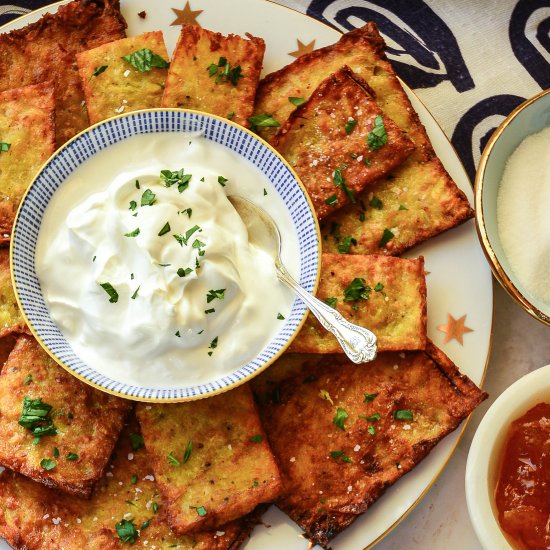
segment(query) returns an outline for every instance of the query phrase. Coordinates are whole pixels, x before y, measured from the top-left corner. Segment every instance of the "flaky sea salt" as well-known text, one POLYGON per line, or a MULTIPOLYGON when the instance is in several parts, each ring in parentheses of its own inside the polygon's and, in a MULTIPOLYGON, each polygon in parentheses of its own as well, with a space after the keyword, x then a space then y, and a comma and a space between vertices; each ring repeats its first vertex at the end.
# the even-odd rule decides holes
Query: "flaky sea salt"
POLYGON ((497 219, 498 231, 503 250, 516 277, 529 293, 550 305, 550 217, 548 213, 550 206, 550 172, 548 168, 548 159, 550 155, 550 126, 543 130, 526 138, 511 155, 507 161, 497 196, 497 219))

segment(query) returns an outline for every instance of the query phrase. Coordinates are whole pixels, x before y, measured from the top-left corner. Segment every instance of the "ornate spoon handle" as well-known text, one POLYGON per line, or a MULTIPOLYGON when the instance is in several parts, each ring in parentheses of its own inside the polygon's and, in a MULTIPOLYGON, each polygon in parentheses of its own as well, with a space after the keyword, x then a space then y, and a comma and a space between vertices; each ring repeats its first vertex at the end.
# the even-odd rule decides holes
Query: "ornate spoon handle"
POLYGON ((305 291, 290 275, 286 269, 280 262, 276 262, 278 279, 296 292, 301 299, 320 322, 322 326, 335 336, 349 359, 355 363, 362 363, 372 361, 377 356, 377 337, 369 330, 349 322, 336 310, 305 291))

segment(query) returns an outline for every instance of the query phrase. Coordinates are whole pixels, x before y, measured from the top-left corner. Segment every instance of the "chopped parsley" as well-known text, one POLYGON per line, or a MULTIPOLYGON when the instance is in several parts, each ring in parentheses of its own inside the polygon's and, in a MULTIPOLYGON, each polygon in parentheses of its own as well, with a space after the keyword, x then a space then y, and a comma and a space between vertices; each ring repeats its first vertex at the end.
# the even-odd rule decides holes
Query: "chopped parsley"
POLYGON ((205 312, 203 313, 208 314, 213 313, 215 312, 215 308, 211 308, 203 311, 205 312))
POLYGON ((158 511, 158 504, 157 502, 153 502, 152 507, 153 513, 155 513, 155 515, 158 511))
POLYGON ((177 271, 177 275, 180 277, 184 277, 190 274, 193 270, 194 269, 188 268, 179 268, 177 271))
POLYGON ((203 517, 207 515, 207 512, 204 506, 198 506, 200 507, 196 507, 197 514, 201 517, 203 517))
POLYGON ((277 314, 277 319, 279 320, 283 320, 286 318, 280 313, 277 314))
POLYGON ((140 290, 140 286, 138 286, 136 290, 134 292, 131 297, 131 299, 135 300, 137 298, 139 290, 140 290))
POLYGON ((224 294, 226 289, 212 290, 213 289, 209 290, 206 297, 207 299, 207 303, 211 302, 215 299, 224 299, 224 294))
POLYGON ((228 180, 228 179, 222 176, 218 176, 218 178, 217 179, 219 184, 223 187, 225 187, 226 183, 228 180))
POLYGON ((166 223, 159 232, 158 235, 158 236, 162 236, 170 232, 171 228, 169 222, 166 222, 166 223))
POLYGON ((370 425, 367 429, 368 433, 373 436, 376 434, 376 427, 374 425, 370 425))
POLYGON ((141 72, 146 72, 151 70, 154 68, 159 68, 163 69, 169 67, 169 62, 163 59, 160 55, 156 54, 147 48, 144 48, 122 57, 122 59, 141 72))
POLYGON ((375 412, 375 413, 369 416, 365 416, 361 415, 360 417, 370 422, 375 422, 381 419, 381 415, 377 412, 375 412))
POLYGON ((176 184, 180 193, 181 193, 188 188, 192 175, 190 174, 184 174, 184 170, 183 168, 177 171, 162 170, 160 174, 160 178, 167 188, 171 187, 176 184))
POLYGON ((374 126, 372 131, 368 133, 367 139, 367 143, 371 150, 374 151, 384 146, 387 142, 387 135, 383 120, 382 115, 378 114, 374 120, 374 126))
POLYGON ((364 164, 367 166, 369 166, 371 163, 370 159, 367 156, 364 160, 364 164))
POLYGON ((376 292, 380 292, 384 289, 384 285, 382 283, 378 282, 374 287, 374 289, 376 292))
MULTIPOLYGON (((218 342, 218 336, 216 336, 211 342, 208 349, 213 350, 216 348, 217 348, 218 342)), ((208 355, 211 356, 213 352, 214 351, 210 351, 209 350, 208 355)))
POLYGON ((324 203, 330 206, 334 206, 337 204, 338 200, 337 196, 334 194, 329 197, 325 199, 324 203))
POLYGON ((115 526, 118 535, 120 539, 123 543, 127 543, 134 544, 138 538, 139 534, 134 524, 134 519, 127 520, 123 518, 121 521, 116 523, 115 526))
POLYGON ((261 443, 263 440, 263 436, 259 434, 257 434, 249 438, 249 441, 255 443, 261 443))
POLYGON ((79 459, 79 455, 76 453, 71 452, 66 455, 66 459, 70 461, 74 461, 79 459))
POLYGON ((266 189, 264 187, 263 191, 263 195, 266 196, 267 196, 268 193, 266 189))
POLYGON ((139 180, 136 179, 135 184, 136 189, 140 189, 140 184, 139 180))
POLYGON ((10 143, 2 142, 0 142, 0 152, 8 152, 9 148, 10 150, 11 145, 10 143))
POLYGON ((181 337, 180 331, 178 330, 175 334, 175 336, 180 337, 181 337))
POLYGON ((399 420, 413 420, 413 415, 412 411, 408 410, 397 410, 393 412, 394 419, 399 420))
POLYGON ((176 458, 173 456, 172 452, 167 455, 168 460, 171 465, 180 465, 180 461, 176 458))
POLYGON ((390 229, 386 228, 385 228, 383 232, 383 234, 378 244, 379 248, 382 248, 386 246, 389 241, 393 239, 395 235, 394 234, 390 229))
POLYGON ((336 451, 332 451, 331 450, 330 455, 332 459, 336 460, 340 459, 343 462, 347 463, 351 463, 352 462, 351 458, 346 455, 344 451, 340 450, 336 451))
POLYGON ((21 415, 18 421, 19 425, 30 430, 37 440, 36 442, 40 441, 40 437, 44 435, 55 435, 58 433, 51 417, 52 406, 42 402, 41 398, 32 399, 25 395, 23 400, 22 411, 21 415))
POLYGON ((134 474, 135 475, 132 475, 130 482, 133 485, 137 484, 138 478, 138 476, 134 474))
POLYGON ((32 380, 32 374, 28 374, 23 382, 23 385, 25 385, 29 384, 32 380))
POLYGON ((190 458, 192 451, 193 445, 191 440, 189 440, 187 444, 186 448, 183 455, 183 462, 186 463, 190 458))
POLYGON ((136 229, 128 233, 124 234, 125 237, 135 237, 139 235, 140 234, 140 230, 141 229, 137 228, 136 229))
POLYGON ((156 196, 150 189, 146 189, 142 195, 141 200, 141 206, 152 206, 156 201, 156 196))
POLYGON ((56 467, 56 463, 54 460, 45 458, 41 460, 40 465, 43 469, 48 471, 53 469, 56 467))
POLYGON ((253 115, 246 120, 251 123, 252 128, 261 127, 280 127, 280 123, 276 120, 270 115, 265 113, 263 114, 253 115))
POLYGON ((383 205, 382 201, 377 197, 376 196, 372 196, 374 197, 370 200, 369 205, 373 208, 380 209, 378 210, 382 209, 383 205))
POLYGON ((290 103, 296 106, 299 106, 305 103, 306 101, 306 99, 299 97, 290 96, 288 99, 290 103))
POLYGON ((59 449, 56 447, 54 447, 53 450, 53 454, 54 458, 58 458, 60 454, 59 449))
POLYGON ((324 299, 324 302, 331 307, 335 309, 336 309, 337 300, 338 299, 333 297, 329 297, 324 299))
POLYGON ((352 236, 345 236, 347 237, 343 237, 341 241, 338 245, 338 250, 340 254, 345 254, 349 253, 349 252, 351 245, 357 245, 357 240, 352 236))
POLYGON ((344 164, 335 169, 334 174, 334 185, 341 188, 347 196, 351 203, 355 205, 356 201, 353 191, 348 188, 346 184, 345 180, 341 172, 346 169, 347 165, 344 164))
POLYGON ((130 204, 129 209, 129 210, 133 211, 136 210, 137 206, 137 202, 133 200, 128 204, 130 204))
POLYGON ((108 65, 103 65, 96 68, 95 69, 92 75, 92 76, 96 77, 105 71, 108 67, 108 65))
POLYGON ((184 236, 177 234, 173 235, 174 237, 181 246, 186 245, 187 245, 190 238, 195 232, 200 231, 201 231, 201 228, 197 225, 193 226, 193 227, 186 231, 185 236, 184 236))
POLYGON ((352 132, 355 127, 357 123, 357 120, 351 119, 350 119, 346 122, 345 127, 345 131, 348 135, 352 132))
POLYGON ((342 430, 345 430, 344 424, 346 419, 348 418, 348 413, 342 408, 338 407, 335 415, 333 419, 333 424, 342 430))
POLYGON ((100 285, 105 291, 109 296, 109 301, 110 303, 114 303, 118 302, 119 294, 109 282, 105 282, 107 283, 100 283, 100 285))
POLYGON ((210 77, 216 77, 215 82, 217 84, 230 82, 233 86, 237 86, 238 80, 243 77, 242 73, 242 69, 240 65, 232 68, 230 62, 229 63, 225 57, 220 57, 217 64, 215 63, 210 64, 207 70, 210 77))
POLYGON ((152 520, 152 518, 151 518, 147 520, 142 524, 140 529, 142 530, 148 527, 150 524, 152 520))
POLYGON ((367 286, 365 279, 361 278, 354 278, 353 280, 344 291, 344 301, 348 302, 353 301, 357 301, 362 298, 363 299, 368 300, 370 296, 371 287, 367 286))
POLYGON ((364 396, 364 403, 370 402, 374 400, 379 394, 378 393, 368 394, 370 393, 365 393, 364 396))
POLYGON ((136 451, 140 449, 144 446, 144 439, 142 435, 137 433, 133 433, 129 435, 130 446, 131 445, 133 451, 136 451))
POLYGON ((401 203, 398 209, 400 211, 407 211, 408 209, 407 207, 402 204, 401 203))
POLYGON ((235 114, 236 113, 232 112, 228 114, 227 117, 228 120, 232 120, 235 115, 235 114))

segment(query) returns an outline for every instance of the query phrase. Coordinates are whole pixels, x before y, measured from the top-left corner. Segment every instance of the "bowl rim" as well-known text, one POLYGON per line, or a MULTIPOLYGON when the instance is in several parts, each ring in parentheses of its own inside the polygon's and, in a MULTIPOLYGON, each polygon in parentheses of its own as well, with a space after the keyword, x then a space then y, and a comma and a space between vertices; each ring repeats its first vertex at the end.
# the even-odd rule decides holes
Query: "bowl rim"
POLYGON ((511 112, 497 128, 490 137, 482 153, 476 173, 474 185, 474 205, 476 230, 484 253, 494 276, 509 295, 530 315, 544 324, 550 326, 550 316, 546 314, 528 300, 512 281, 502 266, 492 246, 486 229, 483 212, 483 190, 486 168, 495 144, 510 124, 521 112, 541 98, 550 94, 549 88, 524 101, 511 112))
MULTIPOLYGON (((322 245, 320 228, 313 204, 305 186, 295 171, 279 152, 271 145, 261 137, 243 126, 223 117, 194 109, 172 108, 164 108, 160 107, 132 111, 113 116, 93 124, 78 133, 54 151, 36 172, 20 201, 13 224, 9 256, 11 281, 18 307, 28 329, 45 352, 59 365, 72 375, 81 381, 99 390, 114 396, 134 401, 153 403, 172 403, 193 401, 212 397, 231 390, 246 383, 272 365, 286 351, 298 334, 306 321, 309 311, 305 307, 302 317, 291 335, 278 351, 262 365, 251 372, 229 384, 200 393, 199 392, 188 395, 171 397, 147 397, 133 395, 103 386, 91 380, 77 372, 51 351, 33 326, 23 306, 16 280, 14 265, 15 240, 16 228, 27 196, 44 170, 50 162, 63 152, 74 142, 99 127, 120 119, 128 118, 145 113, 163 113, 167 112, 186 113, 214 119, 247 134, 276 156, 291 174, 304 196, 312 215, 317 255, 315 278, 311 294, 316 294, 320 280, 322 253, 322 245)), ((189 385, 188 390, 200 385, 189 385)), ((202 385, 216 382, 217 378, 202 385)), ((238 368, 226 375, 231 376, 238 368)), ((165 391, 160 388, 154 391, 161 392, 165 391)))
POLYGON ((498 549, 513 549, 495 515, 496 508, 492 492, 492 483, 489 479, 489 469, 494 460, 499 461, 494 467, 499 468, 500 458, 507 431, 512 422, 547 397, 539 397, 538 393, 547 395, 550 401, 550 363, 528 373, 509 386, 494 402, 485 414, 476 431, 468 454, 465 475, 465 487, 467 506, 470 518, 478 539, 486 550, 498 549))

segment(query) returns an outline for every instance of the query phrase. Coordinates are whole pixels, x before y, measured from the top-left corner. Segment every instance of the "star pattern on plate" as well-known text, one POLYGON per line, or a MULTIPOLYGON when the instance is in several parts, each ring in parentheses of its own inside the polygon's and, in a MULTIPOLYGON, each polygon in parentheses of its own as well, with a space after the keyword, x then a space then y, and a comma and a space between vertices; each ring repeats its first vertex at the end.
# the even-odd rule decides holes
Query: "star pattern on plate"
POLYGON ((437 326, 438 330, 446 333, 444 343, 448 343, 450 340, 454 339, 458 341, 463 346, 463 338, 465 333, 473 332, 473 330, 465 325, 466 314, 456 320, 451 314, 447 313, 447 324, 437 326))
POLYGON ((171 8, 177 17, 170 25, 173 26, 188 24, 196 25, 200 27, 201 26, 197 21, 197 17, 205 10, 192 10, 189 1, 187 1, 184 8, 182 9, 171 8))
POLYGON ((315 46, 315 39, 311 41, 311 42, 307 44, 303 43, 298 39, 297 40, 297 50, 289 53, 290 56, 297 58, 304 54, 312 52, 315 46))

